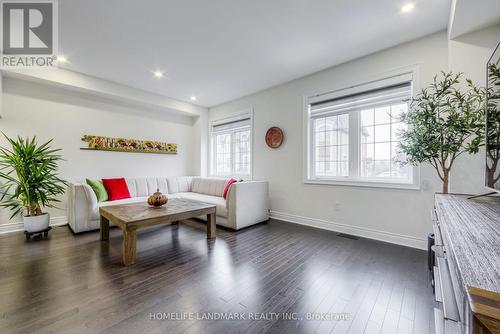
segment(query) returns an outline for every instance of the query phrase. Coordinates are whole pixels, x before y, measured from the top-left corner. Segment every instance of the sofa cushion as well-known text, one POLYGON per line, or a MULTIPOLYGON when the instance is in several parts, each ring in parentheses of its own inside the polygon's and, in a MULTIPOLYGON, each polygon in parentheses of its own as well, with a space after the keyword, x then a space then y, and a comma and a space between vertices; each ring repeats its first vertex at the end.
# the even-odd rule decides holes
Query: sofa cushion
POLYGON ((197 178, 193 178, 192 182, 191 191, 196 193, 214 196, 223 197, 224 189, 230 178, 197 178))
POLYGON ((151 177, 149 178, 127 178, 126 182, 130 192, 131 197, 146 197, 151 195, 158 190, 164 194, 169 194, 169 188, 167 184, 167 178, 161 177, 151 177))
POLYGON ((108 200, 112 201, 116 200, 129 198, 131 197, 126 183, 124 178, 115 178, 111 179, 101 179, 108 195, 108 200))
POLYGON ((126 204, 133 203, 137 203, 142 202, 147 203, 147 201, 148 197, 137 197, 133 198, 123 199, 120 200, 110 201, 99 203, 98 202, 98 207, 110 206, 115 205, 126 204))
POLYGON ((169 193, 174 194, 172 193, 185 192, 190 192, 191 190, 191 184, 193 177, 185 176, 181 177, 173 177, 167 178, 169 193))
POLYGON ((197 201, 216 205, 216 215, 221 216, 227 218, 227 212, 226 201, 222 197, 214 196, 203 194, 192 192, 185 192, 181 193, 176 193, 177 197, 182 198, 193 200, 197 201))
POLYGON ((95 194, 98 202, 104 202, 108 200, 108 195, 104 186, 101 180, 93 180, 86 178, 86 183, 91 187, 95 194))

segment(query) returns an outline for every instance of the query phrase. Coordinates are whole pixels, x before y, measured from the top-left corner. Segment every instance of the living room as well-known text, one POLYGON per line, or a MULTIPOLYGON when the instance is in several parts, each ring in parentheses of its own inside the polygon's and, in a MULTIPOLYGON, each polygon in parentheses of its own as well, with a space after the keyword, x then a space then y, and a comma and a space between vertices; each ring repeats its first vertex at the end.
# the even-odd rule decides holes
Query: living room
POLYGON ((207 333, 500 333, 500 205, 494 152, 497 138, 488 129, 498 129, 500 4, 497 0, 340 1, 206 2, 194 1, 2 1, 2 55, 0 87, 0 333, 48 332, 55 333, 207 333))

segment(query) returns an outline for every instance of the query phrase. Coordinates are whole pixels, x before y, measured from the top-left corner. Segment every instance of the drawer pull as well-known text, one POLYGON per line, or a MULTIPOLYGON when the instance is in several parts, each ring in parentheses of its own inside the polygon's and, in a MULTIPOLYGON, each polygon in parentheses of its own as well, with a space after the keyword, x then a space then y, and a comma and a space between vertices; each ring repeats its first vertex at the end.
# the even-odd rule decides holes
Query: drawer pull
POLYGON ((447 261, 443 258, 437 257, 441 289, 442 293, 444 318, 455 321, 459 321, 459 315, 452 283, 450 273, 448 268, 447 261))
POLYGON ((435 210, 436 209, 432 209, 431 212, 431 219, 433 222, 437 222, 438 221, 437 214, 435 210))
POLYGON ((435 245, 443 246, 443 240, 440 228, 438 224, 434 223, 433 226, 433 230, 435 238, 435 245))
POLYGON ((438 267, 434 266, 433 270, 434 272, 434 280, 435 296, 435 300, 442 303, 443 301, 442 294, 441 279, 440 279, 438 267))

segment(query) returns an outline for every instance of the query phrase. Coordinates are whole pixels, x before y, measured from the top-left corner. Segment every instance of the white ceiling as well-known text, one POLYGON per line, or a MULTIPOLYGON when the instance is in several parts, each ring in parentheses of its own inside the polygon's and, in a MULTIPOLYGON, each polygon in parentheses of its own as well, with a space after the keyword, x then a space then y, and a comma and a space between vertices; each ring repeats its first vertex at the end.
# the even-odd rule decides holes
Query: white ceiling
POLYGON ((60 0, 59 5, 60 52, 70 60, 65 68, 189 102, 190 95, 197 95, 199 105, 212 106, 357 58, 446 28, 450 10, 450 0, 415 0, 416 10, 406 14, 400 12, 401 6, 410 0, 150 0, 133 1, 114 0, 60 0), (151 72, 157 69, 164 71, 167 77, 160 79, 154 78, 151 72))

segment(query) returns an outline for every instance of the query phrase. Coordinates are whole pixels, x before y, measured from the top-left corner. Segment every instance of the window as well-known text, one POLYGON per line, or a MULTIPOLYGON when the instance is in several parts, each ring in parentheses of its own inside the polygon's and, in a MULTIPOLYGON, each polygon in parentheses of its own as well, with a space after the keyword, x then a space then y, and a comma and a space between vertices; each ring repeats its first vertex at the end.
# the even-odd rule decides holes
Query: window
POLYGON ((331 116, 318 118, 314 120, 315 138, 315 175, 320 176, 348 176, 349 150, 349 127, 348 129, 349 118, 349 114, 339 114, 331 116))
POLYGON ((389 104, 377 107, 364 109, 360 112, 361 123, 360 132, 360 176, 368 178, 384 178, 408 180, 410 175, 409 165, 402 166, 396 162, 397 154, 397 147, 399 143, 398 132, 406 128, 406 125, 397 121, 398 116, 402 113, 407 111, 407 103, 402 103, 398 102, 393 104, 389 104))
POLYGON ((211 145, 211 174, 215 176, 234 176, 247 177, 251 176, 251 113, 244 113, 236 116, 212 122, 210 129, 211 145))
POLYGON ((407 126, 397 120, 399 115, 407 111, 412 89, 412 78, 410 74, 405 74, 336 92, 309 97, 307 103, 307 160, 307 180, 319 182, 339 182, 375 184, 380 183, 386 184, 415 185, 415 173, 414 168, 408 165, 402 166, 397 160, 404 157, 398 156, 399 133, 407 126))

